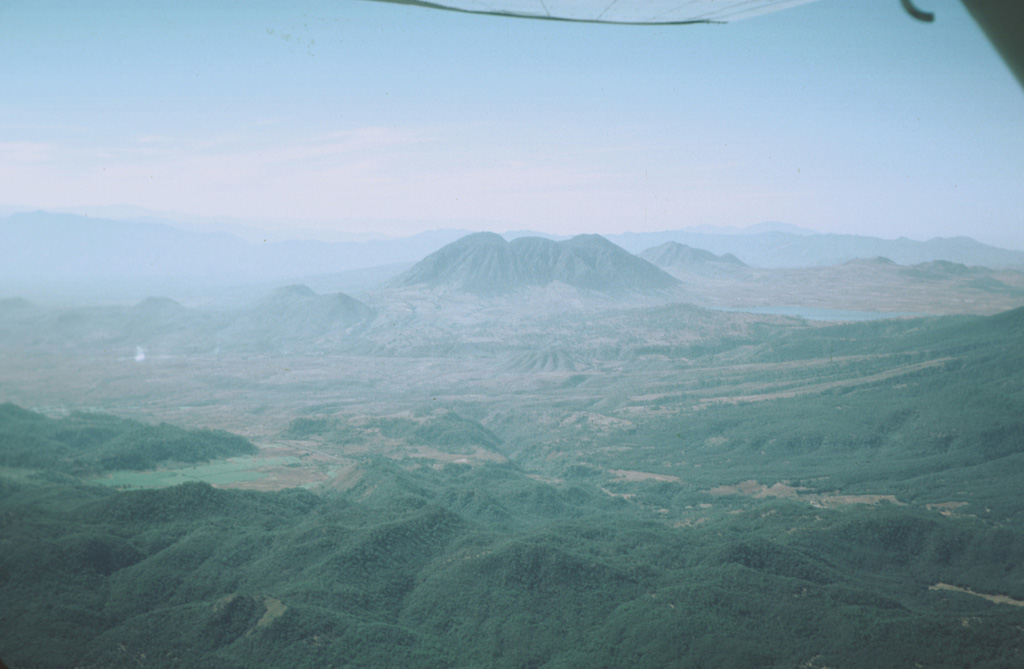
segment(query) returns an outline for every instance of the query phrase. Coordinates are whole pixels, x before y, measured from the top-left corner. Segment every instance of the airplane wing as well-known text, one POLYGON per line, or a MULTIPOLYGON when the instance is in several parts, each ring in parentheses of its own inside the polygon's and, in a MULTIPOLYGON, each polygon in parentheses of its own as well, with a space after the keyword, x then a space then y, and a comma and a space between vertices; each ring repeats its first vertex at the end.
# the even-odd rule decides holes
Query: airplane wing
POLYGON ((628 24, 680 24, 728 22, 809 3, 815 0, 429 0, 377 0, 384 2, 479 14, 579 22, 628 24))
MULTIPOLYGON (((725 23, 806 4, 816 0, 374 0, 385 2, 467 13, 526 18, 579 22, 650 25, 675 24, 725 23)), ((962 0, 965 6, 1024 88, 1024 0, 962 0)), ((900 0, 905 10, 916 19, 928 22, 934 20, 934 15, 916 7, 913 0, 900 0)))
POLYGON ((990 42, 1013 73, 1022 87, 1024 87, 1024 3, 1019 0, 963 0, 964 5, 981 28, 990 42))

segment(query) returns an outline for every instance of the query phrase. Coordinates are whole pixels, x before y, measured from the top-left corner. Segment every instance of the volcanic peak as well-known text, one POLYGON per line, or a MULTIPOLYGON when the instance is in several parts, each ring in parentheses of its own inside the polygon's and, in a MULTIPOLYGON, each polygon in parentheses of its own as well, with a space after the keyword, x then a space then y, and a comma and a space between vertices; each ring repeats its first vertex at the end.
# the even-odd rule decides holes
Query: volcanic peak
POLYGON ((422 286, 451 289, 483 295, 497 295, 532 286, 544 286, 557 281, 579 289, 616 293, 670 289, 679 285, 678 281, 653 265, 631 254, 599 235, 579 235, 563 242, 537 237, 521 237, 508 242, 495 233, 475 233, 460 239, 430 255, 395 280, 395 287, 422 286))

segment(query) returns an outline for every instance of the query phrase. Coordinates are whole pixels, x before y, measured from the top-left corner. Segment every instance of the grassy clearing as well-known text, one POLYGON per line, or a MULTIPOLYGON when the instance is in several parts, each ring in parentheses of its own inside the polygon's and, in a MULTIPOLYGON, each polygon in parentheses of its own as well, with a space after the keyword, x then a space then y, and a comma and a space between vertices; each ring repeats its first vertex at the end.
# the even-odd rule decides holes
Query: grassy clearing
POLYGON ((287 456, 270 458, 256 457, 241 457, 207 463, 200 465, 141 472, 133 471, 115 471, 103 477, 93 479, 92 482, 118 488, 163 488, 190 481, 202 481, 214 485, 223 486, 258 480, 268 476, 266 469, 296 464, 300 462, 296 457, 287 456))

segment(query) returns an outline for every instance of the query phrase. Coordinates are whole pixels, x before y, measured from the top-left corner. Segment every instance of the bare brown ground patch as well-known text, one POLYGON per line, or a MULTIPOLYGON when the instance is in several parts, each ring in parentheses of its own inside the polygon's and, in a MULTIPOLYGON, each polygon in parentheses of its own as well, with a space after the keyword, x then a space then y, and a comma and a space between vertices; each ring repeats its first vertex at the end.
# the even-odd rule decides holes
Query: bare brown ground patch
POLYGON ((618 493, 611 491, 604 487, 600 487, 600 491, 612 497, 616 497, 628 500, 632 500, 635 499, 636 495, 635 493, 618 493))
POLYGON ((824 494, 822 493, 806 494, 802 492, 810 489, 801 487, 794 487, 782 482, 767 486, 754 480, 749 480, 733 485, 723 485, 704 491, 709 494, 717 496, 736 495, 751 497, 756 499, 777 498, 800 499, 817 508, 823 508, 859 504, 874 505, 883 502, 887 502, 898 505, 904 505, 893 495, 872 494, 854 495, 824 494))
POLYGON ((979 593, 970 589, 940 582, 933 585, 929 586, 929 590, 934 591, 944 590, 957 592, 979 597, 996 604, 1004 604, 1021 607, 1024 607, 1024 600, 1017 600, 1005 595, 979 593))
POLYGON ((882 502, 887 502, 896 505, 906 505, 901 502, 893 495, 866 494, 864 495, 818 495, 811 501, 811 505, 820 508, 825 508, 857 504, 876 505, 882 502))
POLYGON ((700 403, 705 404, 733 404, 745 402, 755 402, 779 399, 786 399, 813 393, 820 393, 837 388, 846 388, 869 384, 942 365, 954 359, 951 356, 937 359, 898 367, 873 374, 854 378, 822 383, 815 383, 782 391, 753 394, 701 398, 700 403))
POLYGON ((715 496, 732 495, 739 495, 757 498, 779 497, 796 498, 800 490, 806 490, 806 488, 793 487, 781 482, 776 483, 769 487, 752 480, 748 480, 734 485, 722 485, 705 491, 715 496))
MULTIPOLYGON (((255 629, 265 627, 284 614, 288 607, 277 598, 266 596, 263 600, 265 611, 254 627, 250 629, 246 632, 246 636, 251 635, 255 629)), ((213 608, 215 612, 221 610, 237 598, 239 594, 235 593, 220 598, 214 603, 213 608)))
POLYGON ((954 502, 932 503, 926 504, 926 508, 929 510, 939 511, 940 515, 946 516, 963 515, 955 513, 955 510, 968 505, 968 502, 958 501, 952 501, 954 502))
POLYGON ((264 604, 266 609, 263 615, 256 625, 257 629, 267 626, 286 611, 288 607, 279 600, 272 597, 264 597, 264 604))
POLYGON ((688 518, 677 521, 672 524, 672 527, 678 528, 695 527, 705 523, 709 520, 707 517, 698 517, 694 518, 688 518))
POLYGON ((334 472, 346 459, 319 449, 310 442, 290 442, 271 445, 261 445, 260 456, 268 458, 291 457, 298 459, 298 463, 279 465, 260 466, 257 461, 254 466, 245 470, 263 474, 259 479, 215 485, 220 488, 243 489, 267 492, 291 488, 323 484, 330 480, 334 472))
POLYGON ((505 457, 498 453, 481 448, 477 448, 471 453, 451 453, 427 446, 408 447, 407 451, 400 455, 434 461, 442 464, 447 463, 457 463, 468 464, 486 462, 492 462, 503 463, 507 461, 505 457))
POLYGON ((252 471, 264 474, 262 478, 249 481, 243 481, 225 484, 214 484, 218 488, 252 490, 264 492, 268 492, 317 484, 326 481, 328 477, 325 473, 308 469, 289 469, 282 467, 255 468, 252 471))
POLYGON ((617 476, 612 482, 636 482, 645 481, 674 482, 678 483, 682 480, 676 476, 631 470, 608 470, 617 476))

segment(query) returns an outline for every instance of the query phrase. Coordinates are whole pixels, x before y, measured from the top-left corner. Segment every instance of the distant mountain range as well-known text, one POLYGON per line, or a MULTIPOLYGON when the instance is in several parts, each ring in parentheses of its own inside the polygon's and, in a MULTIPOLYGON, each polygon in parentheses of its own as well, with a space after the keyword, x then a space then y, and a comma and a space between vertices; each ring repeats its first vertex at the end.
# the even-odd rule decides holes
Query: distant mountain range
POLYGON ((614 293, 627 292, 646 292, 677 287, 679 282, 662 270, 598 235, 580 235, 562 242, 539 237, 519 237, 509 242, 498 234, 484 232, 469 235, 433 253, 395 279, 390 285, 396 287, 421 286, 454 289, 481 295, 497 295, 532 286, 544 286, 557 282, 580 289, 614 293))
POLYGON ((149 297, 130 307, 113 306, 91 307, 53 311, 16 298, 0 300, 0 338, 6 346, 61 345, 71 342, 125 352, 136 350, 137 360, 152 356, 219 352, 270 353, 283 354, 312 347, 330 348, 348 344, 372 323, 377 314, 373 308, 343 293, 318 294, 304 284, 280 287, 261 299, 240 308, 220 310, 187 307, 167 297, 149 297))
POLYGON ((938 260, 997 269, 1024 268, 1024 252, 995 248, 965 237, 916 241, 908 239, 887 240, 853 235, 815 234, 779 224, 716 233, 687 230, 565 238, 523 231, 477 236, 462 230, 438 230, 399 239, 327 243, 320 241, 251 242, 224 232, 204 233, 159 223, 119 221, 39 211, 0 217, 0 297, 29 293, 25 285, 75 286, 78 290, 93 283, 118 287, 127 299, 140 299, 150 294, 182 291, 165 287, 175 281, 201 285, 309 283, 328 291, 370 289, 367 280, 341 279, 345 272, 392 265, 390 270, 376 272, 372 281, 384 282, 402 269, 468 235, 467 246, 456 246, 399 279, 405 284, 451 281, 475 292, 499 292, 510 286, 563 282, 576 287, 605 290, 619 280, 642 286, 667 285, 666 278, 628 254, 645 252, 668 242, 686 245, 694 261, 704 252, 719 257, 716 263, 737 261, 759 268, 788 268, 836 265, 856 259, 886 257, 903 266, 938 260), (442 268, 458 255, 458 267, 442 268), (313 279, 330 275, 340 278, 333 282, 313 279), (613 264, 622 274, 612 281, 613 264), (471 257, 460 254, 472 249, 471 257))
POLYGON ((785 305, 819 308, 906 313, 942 313, 946 312, 987 313, 1019 306, 1024 298, 1024 272, 1004 269, 1000 270, 940 260, 904 265, 884 257, 857 259, 833 265, 799 268, 770 268, 749 267, 730 254, 720 256, 674 242, 667 242, 639 254, 686 284, 688 302, 719 307, 755 308, 785 305))
POLYGON ((176 277, 226 281, 277 280, 416 261, 438 248, 467 234, 465 230, 439 230, 397 239, 350 242, 293 241, 254 243, 225 232, 206 233, 187 230, 162 223, 117 221, 66 214, 32 212, 16 214, 0 219, 0 278, 13 277, 51 280, 98 279, 114 277, 176 277))
POLYGON ((675 242, 717 254, 733 254, 748 265, 767 268, 790 268, 834 265, 860 258, 886 257, 901 265, 910 265, 936 260, 943 260, 973 266, 996 268, 1024 268, 1024 252, 1003 249, 983 244, 968 237, 939 238, 923 241, 902 238, 891 240, 855 235, 813 234, 772 231, 754 234, 714 234, 680 230, 648 233, 625 233, 606 237, 634 254, 667 242, 675 242))
POLYGON ((674 269, 685 272, 694 272, 703 273, 709 269, 713 272, 726 271, 747 267, 748 266, 731 253, 727 253, 719 256, 707 251, 674 242, 667 242, 641 252, 638 256, 657 266, 669 270, 674 269))

